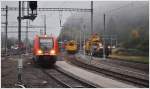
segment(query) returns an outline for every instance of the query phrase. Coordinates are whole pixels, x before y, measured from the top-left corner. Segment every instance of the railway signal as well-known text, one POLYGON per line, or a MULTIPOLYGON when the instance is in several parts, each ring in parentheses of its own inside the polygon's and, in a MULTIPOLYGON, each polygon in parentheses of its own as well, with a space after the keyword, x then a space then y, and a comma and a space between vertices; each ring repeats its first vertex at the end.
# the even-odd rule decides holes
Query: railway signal
POLYGON ((29 1, 28 3, 30 7, 32 13, 30 15, 29 10, 28 11, 29 14, 28 14, 24 16, 21 15, 24 13, 21 13, 22 11, 21 7, 24 6, 20 4, 25 4, 21 1, 19 1, 19 8, 18 12, 19 12, 18 16, 17 20, 18 18, 18 39, 19 45, 18 52, 19 56, 17 70, 18 68, 18 74, 17 78, 18 76, 17 86, 18 84, 21 85, 19 84, 23 85, 22 78, 22 71, 23 65, 21 55, 20 53, 21 49, 20 47, 21 43, 21 20, 23 19, 27 19, 34 20, 36 18, 37 14, 37 2, 33 1, 31 2, 29 1))
POLYGON ((27 4, 27 8, 24 8, 24 2, 22 6, 23 10, 22 12, 23 12, 22 14, 23 14, 23 16, 20 18, 23 19, 29 19, 33 21, 37 16, 37 1, 28 1, 27 4), (24 12, 25 11, 27 11, 27 15, 24 15, 24 12))
MULTIPOLYGON (((34 20, 37 17, 37 1, 30 1, 28 3, 29 4, 29 8, 28 9, 30 8, 31 9, 31 13, 29 13, 29 19, 34 20)), ((29 10, 28 11, 29 11, 29 10)))
POLYGON ((33 11, 36 11, 37 9, 37 1, 29 1, 29 6, 32 12, 33 15, 33 11))

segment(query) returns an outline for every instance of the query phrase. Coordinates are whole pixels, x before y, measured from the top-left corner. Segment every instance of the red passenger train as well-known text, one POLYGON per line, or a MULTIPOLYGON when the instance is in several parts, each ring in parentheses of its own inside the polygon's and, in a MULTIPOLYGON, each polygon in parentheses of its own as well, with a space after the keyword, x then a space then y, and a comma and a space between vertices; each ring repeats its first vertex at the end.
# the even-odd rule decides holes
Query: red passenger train
POLYGON ((58 43, 57 38, 53 36, 49 36, 45 35, 40 36, 36 35, 34 39, 33 55, 33 60, 35 63, 47 65, 51 65, 55 64, 56 60, 57 60, 57 56, 59 52, 58 43))

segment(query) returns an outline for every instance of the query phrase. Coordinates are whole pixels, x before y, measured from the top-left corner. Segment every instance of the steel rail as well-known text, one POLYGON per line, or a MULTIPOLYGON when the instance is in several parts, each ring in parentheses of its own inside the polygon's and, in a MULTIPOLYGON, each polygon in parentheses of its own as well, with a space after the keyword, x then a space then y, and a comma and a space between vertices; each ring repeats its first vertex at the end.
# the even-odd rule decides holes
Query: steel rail
POLYGON ((70 60, 72 64, 73 64, 79 67, 84 68, 90 71, 97 72, 95 73, 100 73, 114 78, 129 82, 135 84, 139 85, 143 87, 149 87, 149 80, 147 80, 135 77, 136 76, 131 76, 124 74, 119 73, 109 70, 105 69, 90 65, 91 64, 84 63, 76 59, 72 60, 70 60))
POLYGON ((101 88, 99 87, 103 88, 101 86, 94 84, 90 82, 84 80, 79 77, 76 76, 68 72, 67 72, 64 70, 56 66, 57 67, 56 70, 69 77, 77 81, 78 81, 86 86, 92 88, 96 88, 98 87, 101 88))
POLYGON ((56 81, 64 87, 67 88, 72 88, 72 87, 59 79, 51 74, 46 72, 45 70, 42 70, 43 74, 44 73, 49 77, 50 77, 56 81))
POLYGON ((70 85, 70 84, 65 82, 60 79, 59 78, 59 77, 47 72, 48 71, 42 70, 43 72, 44 73, 48 76, 55 80, 60 84, 66 88, 83 88, 87 87, 92 88, 101 87, 97 85, 96 85, 86 82, 83 80, 83 81, 79 78, 74 77, 76 76, 70 75, 70 73, 64 71, 63 69, 57 67, 57 66, 53 69, 56 71, 62 74, 62 75, 67 77, 71 79, 77 81, 75 82, 80 82, 78 83, 84 85, 82 86, 76 86, 70 85))

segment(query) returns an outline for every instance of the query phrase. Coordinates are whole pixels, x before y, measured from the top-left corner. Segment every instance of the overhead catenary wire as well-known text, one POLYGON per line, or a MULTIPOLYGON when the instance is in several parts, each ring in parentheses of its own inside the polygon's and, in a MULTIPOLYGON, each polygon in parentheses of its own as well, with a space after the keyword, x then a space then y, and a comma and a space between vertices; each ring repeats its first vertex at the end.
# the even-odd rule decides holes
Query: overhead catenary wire
MULTIPOLYGON (((70 11, 83 12, 91 12, 91 9, 81 8, 37 8, 38 11, 70 11)), ((19 9, 16 7, 10 7, 9 6, 8 11, 17 11, 19 9)), ((6 8, 1 8, 1 11, 5 11, 6 8)), ((24 8, 25 12, 27 9, 28 8, 24 8)))
MULTIPOLYGON (((70 11, 68 12, 72 11, 83 12, 90 12, 90 9, 78 8, 38 8, 38 11, 70 11)), ((19 9, 16 7, 9 7, 8 10, 13 11, 17 11, 19 9)), ((61 26, 63 22, 62 19, 62 14, 61 16, 61 21, 60 19, 61 26)), ((64 5, 65 2, 64 2, 62 3, 61 3, 60 7, 64 5)), ((5 10, 5 8, 1 8, 1 11, 5 10)), ((28 8, 24 8, 25 12, 27 9, 28 8)))

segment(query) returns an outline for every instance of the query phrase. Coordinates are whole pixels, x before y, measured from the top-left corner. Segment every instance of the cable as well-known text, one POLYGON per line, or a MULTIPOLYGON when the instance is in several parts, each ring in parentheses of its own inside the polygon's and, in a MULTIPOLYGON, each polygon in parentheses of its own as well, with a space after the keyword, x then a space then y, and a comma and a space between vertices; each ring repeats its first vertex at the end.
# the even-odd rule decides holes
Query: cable
POLYGON ((129 5, 133 5, 133 2, 132 2, 128 4, 120 7, 109 10, 104 13, 106 13, 118 10, 124 8, 128 7, 129 5))
MULTIPOLYGON (((130 3, 120 7, 109 10, 104 13, 106 13, 119 10, 123 8, 127 8, 126 7, 135 5, 135 1, 134 1, 130 2, 130 3)), ((139 7, 141 7, 145 6, 145 4, 141 4, 143 5, 139 7)), ((137 5, 137 4, 136 3, 136 5, 137 5)))

